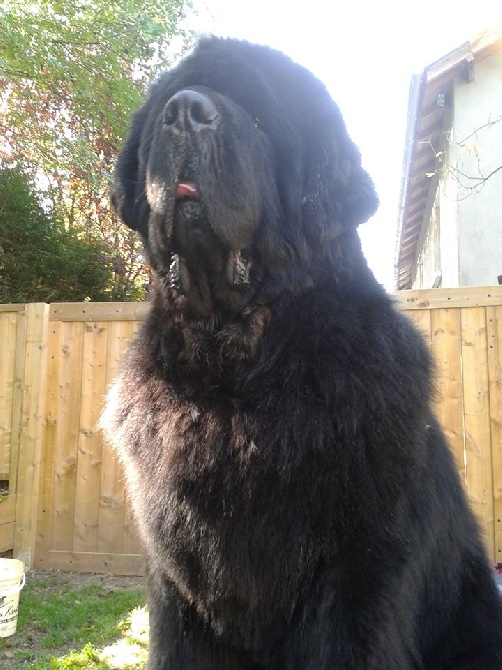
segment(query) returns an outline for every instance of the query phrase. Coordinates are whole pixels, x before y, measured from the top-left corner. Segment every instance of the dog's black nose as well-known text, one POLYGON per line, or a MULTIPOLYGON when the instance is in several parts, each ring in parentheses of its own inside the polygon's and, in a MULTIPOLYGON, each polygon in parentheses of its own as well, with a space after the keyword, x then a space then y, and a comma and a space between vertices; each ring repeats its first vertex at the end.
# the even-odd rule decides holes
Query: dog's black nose
POLYGON ((164 109, 163 120, 164 124, 174 131, 178 132, 189 131, 198 132, 204 129, 213 129, 216 127, 219 115, 215 106, 209 96, 197 91, 187 89, 178 92, 167 102, 164 109))

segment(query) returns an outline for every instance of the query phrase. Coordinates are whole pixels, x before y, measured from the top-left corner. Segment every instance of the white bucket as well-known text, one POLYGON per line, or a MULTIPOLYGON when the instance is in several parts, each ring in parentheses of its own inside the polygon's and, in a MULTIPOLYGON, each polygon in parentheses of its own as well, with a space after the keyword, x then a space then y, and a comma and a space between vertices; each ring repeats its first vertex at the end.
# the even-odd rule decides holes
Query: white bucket
POLYGON ((25 583, 24 565, 20 560, 0 558, 0 637, 7 637, 16 633, 18 612, 19 594, 25 583))

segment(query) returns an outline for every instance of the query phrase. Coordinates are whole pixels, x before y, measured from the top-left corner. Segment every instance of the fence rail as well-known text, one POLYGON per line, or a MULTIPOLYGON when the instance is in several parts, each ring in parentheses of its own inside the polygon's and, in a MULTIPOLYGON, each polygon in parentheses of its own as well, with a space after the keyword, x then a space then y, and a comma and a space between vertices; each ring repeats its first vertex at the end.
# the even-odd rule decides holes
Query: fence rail
MULTIPOLYGON (((63 304, 0 305, 0 553, 11 550, 29 566, 122 574, 139 574, 142 570, 142 557, 118 462, 96 427, 106 389, 116 373, 126 347, 147 313, 146 303, 67 303, 63 304)), ((445 430, 471 502, 478 517, 491 558, 502 562, 502 286, 401 292, 395 296, 398 304, 423 332, 436 358, 438 395, 436 412, 445 430)))

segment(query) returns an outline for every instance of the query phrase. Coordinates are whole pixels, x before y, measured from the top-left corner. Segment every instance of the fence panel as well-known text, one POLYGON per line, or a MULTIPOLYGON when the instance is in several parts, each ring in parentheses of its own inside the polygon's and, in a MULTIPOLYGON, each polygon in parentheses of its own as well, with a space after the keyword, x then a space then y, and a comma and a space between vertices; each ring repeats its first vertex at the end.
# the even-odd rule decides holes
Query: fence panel
POLYGON ((21 388, 18 364, 20 359, 24 359, 24 348, 18 340, 22 335, 25 313, 25 305, 0 305, 0 553, 11 551, 14 547, 17 471, 17 458, 20 429, 21 388))
MULTIPOLYGON (((67 570, 138 574, 143 570, 141 552, 117 459, 97 428, 103 396, 116 373, 124 352, 146 313, 147 304, 107 303, 78 303, 46 305, 0 305, 0 483, 0 552, 11 550, 29 565, 67 570)), ((443 426, 475 513, 478 517, 491 558, 502 563, 502 286, 401 292, 396 297, 397 304, 415 322, 429 344, 436 360, 438 397, 436 404, 437 416, 443 426)))
POLYGON ((438 396, 436 414, 444 429, 454 456, 464 481, 471 505, 477 516, 490 557, 497 562, 502 562, 502 323, 502 286, 416 291, 404 291, 397 294, 401 306, 410 317, 415 320, 415 312, 430 311, 430 341, 436 364, 438 396))
POLYGON ((7 339, 7 347, 2 347, 1 362, 2 384, 0 394, 0 409, 1 423, 0 448, 1 460, 6 471, 2 473, 3 490, 7 494, 0 497, 0 544, 2 552, 12 551, 28 565, 32 564, 35 550, 36 516, 39 494, 42 439, 42 428, 45 416, 47 331, 49 306, 44 303, 25 305, 0 305, 0 321, 2 330, 7 339))
POLYGON ((130 304, 53 304, 50 311, 48 382, 47 386, 46 455, 43 467, 42 497, 38 522, 38 538, 36 563, 37 567, 136 575, 142 571, 141 551, 125 494, 121 470, 114 453, 104 441, 97 426, 106 389, 113 379, 136 326, 146 313, 146 305, 130 304))

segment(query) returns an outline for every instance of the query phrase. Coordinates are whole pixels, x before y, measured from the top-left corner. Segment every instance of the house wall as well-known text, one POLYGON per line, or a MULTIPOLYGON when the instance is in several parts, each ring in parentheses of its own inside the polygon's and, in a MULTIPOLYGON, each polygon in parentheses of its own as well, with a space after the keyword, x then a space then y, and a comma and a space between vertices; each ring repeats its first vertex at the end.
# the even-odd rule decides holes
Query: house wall
POLYGON ((458 282, 460 286, 487 285, 497 284, 497 275, 502 274, 502 169, 481 186, 481 180, 502 164, 502 54, 495 54, 476 64, 474 71, 474 80, 470 83, 460 78, 455 82, 453 132, 451 148, 450 181, 456 182, 458 238, 458 282))
POLYGON ((459 286, 459 255, 457 209, 457 193, 456 184, 444 176, 440 183, 439 198, 439 205, 441 225, 441 233, 440 237, 441 251, 441 267, 442 281, 441 286, 445 288, 455 288, 459 286))
MULTIPOLYGON (((439 206, 440 190, 441 189, 437 188, 435 195, 427 209, 429 216, 429 221, 423 227, 422 236, 419 242, 420 251, 418 255, 412 289, 429 288, 437 287, 441 277, 441 246, 440 242, 441 228, 441 218, 439 206)), ((437 182, 437 176, 433 179, 437 182)))
POLYGON ((423 233, 418 246, 420 250, 418 255, 412 289, 445 287, 454 288, 459 286, 459 266, 458 245, 456 184, 447 176, 439 179, 437 175, 431 183, 431 194, 430 203, 426 209, 427 222, 423 227, 423 233))

